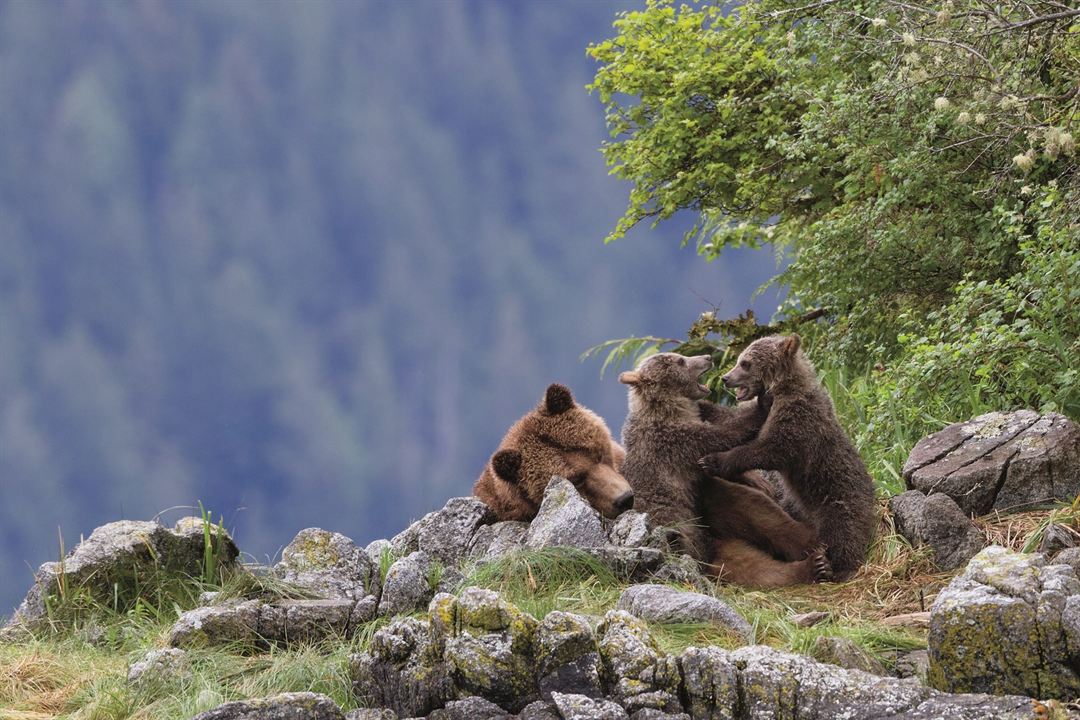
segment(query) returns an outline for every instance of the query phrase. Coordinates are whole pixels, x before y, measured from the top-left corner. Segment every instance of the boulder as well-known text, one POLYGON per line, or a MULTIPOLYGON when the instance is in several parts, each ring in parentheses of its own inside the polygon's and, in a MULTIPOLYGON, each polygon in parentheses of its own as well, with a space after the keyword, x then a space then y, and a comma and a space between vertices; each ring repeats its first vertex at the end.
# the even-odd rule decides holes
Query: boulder
MULTIPOLYGON (((121 611, 133 605, 139 595, 153 593, 164 583, 177 578, 200 577, 203 571, 204 556, 202 519, 184 519, 172 530, 152 521, 118 521, 98 527, 60 562, 45 563, 37 571, 33 585, 8 623, 9 628, 20 627, 32 631, 40 629, 50 622, 46 609, 48 598, 59 596, 61 587, 86 593, 91 600, 109 607, 118 606, 121 611)), ((224 528, 209 524, 208 529, 215 550, 219 569, 232 569, 239 553, 235 544, 224 528)))
POLYGON ((351 710, 345 716, 345 720, 398 720, 397 714, 389 709, 365 708, 351 710))
POLYGON ((428 720, 511 720, 512 716, 507 711, 495 704, 477 695, 459 700, 449 701, 444 709, 437 709, 427 716, 428 720))
POLYGON ((469 550, 470 557, 482 562, 494 561, 523 548, 529 529, 529 523, 517 521, 505 521, 487 525, 483 525, 479 527, 473 537, 469 550))
POLYGON ((361 625, 371 619, 374 606, 345 598, 314 600, 281 600, 271 603, 255 600, 231 600, 218 605, 200 607, 183 613, 173 625, 169 638, 170 646, 186 648, 233 644, 250 648, 265 647, 271 644, 286 646, 316 642, 329 637, 348 638, 361 625))
POLYGON ((599 514, 580 495, 571 482, 559 477, 553 477, 546 489, 537 515, 531 522, 526 540, 526 546, 533 549, 555 546, 564 546, 581 548, 600 547, 609 544, 599 514))
POLYGON ((476 497, 457 497, 449 500, 441 510, 427 515, 417 524, 417 545, 419 550, 447 565, 456 565, 466 553, 478 529, 493 522, 495 518, 494 514, 488 506, 476 497))
POLYGON ((650 525, 648 514, 633 510, 628 510, 619 515, 614 522, 609 532, 610 542, 615 545, 625 547, 642 547, 648 544, 652 529, 650 525))
POLYGON ((668 713, 650 708, 642 708, 631 715, 629 720, 691 720, 690 716, 685 713, 668 713))
POLYGON ((1052 523, 1044 529, 1038 548, 1038 552, 1048 558, 1055 558, 1061 551, 1076 547, 1078 540, 1077 532, 1071 527, 1060 523, 1052 523))
POLYGON ((183 613, 171 628, 168 642, 170 646, 180 648, 190 648, 224 644, 233 644, 249 648, 259 645, 262 638, 259 633, 260 617, 265 604, 257 600, 235 600, 220 605, 197 608, 183 613))
POLYGON ((595 699, 582 695, 557 693, 552 693, 552 701, 556 707, 562 720, 628 720, 628 715, 625 709, 616 703, 601 699, 595 699))
POLYGON ((597 629, 598 642, 603 668, 603 680, 606 694, 618 701, 630 712, 645 708, 679 712, 682 708, 678 696, 680 677, 676 659, 660 650, 644 622, 624 611, 614 610, 607 613, 597 629))
POLYGON ((919 490, 911 490, 890 499, 889 504, 897 531, 915 547, 928 546, 932 549, 935 563, 943 570, 950 570, 962 566, 988 544, 985 537, 965 514, 951 497, 940 493, 927 496, 919 490))
POLYGON ((895 662, 895 675, 900 678, 916 678, 920 684, 926 684, 929 674, 929 667, 930 663, 928 650, 923 649, 906 652, 898 656, 895 662))
POLYGON ((562 720, 555 705, 549 702, 543 701, 536 701, 526 706, 518 715, 518 720, 562 720))
POLYGON ((127 679, 129 684, 137 688, 172 684, 180 681, 189 674, 189 663, 187 653, 181 649, 173 648, 151 650, 139 660, 131 664, 128 669, 127 679))
POLYGON ((274 573, 282 579, 306 589, 322 598, 347 598, 357 601, 369 596, 377 598, 380 592, 379 585, 380 578, 377 564, 373 564, 367 553, 346 536, 318 528, 309 528, 299 532, 282 552, 282 559, 274 568, 274 573))
POLYGON ((1056 412, 1041 416, 1030 409, 1011 412, 991 412, 966 422, 952 425, 919 441, 913 449, 903 468, 903 475, 910 489, 920 490, 926 494, 943 493, 953 498, 966 515, 981 515, 993 510, 1009 510, 1059 500, 1070 501, 1080 493, 1080 426, 1056 412))
POLYGON ((624 590, 617 603, 618 608, 649 622, 660 623, 709 623, 718 625, 744 638, 751 639, 753 631, 749 623, 733 609, 720 599, 699 593, 679 590, 665 585, 649 584, 632 585, 624 590))
POLYGON ((440 584, 447 569, 436 559, 421 551, 416 551, 394 562, 388 570, 383 586, 378 608, 378 616, 390 616, 412 612, 425 607, 434 595, 440 584))
POLYGON ((285 693, 266 698, 229 702, 196 716, 191 720, 345 720, 345 715, 337 705, 327 696, 310 692, 285 693))
POLYGON ((929 682, 933 687, 950 692, 981 692, 1072 699, 1080 694, 1080 581, 1070 566, 1047 564, 1041 555, 1025 555, 992 545, 974 557, 964 571, 939 593, 932 607, 928 641, 930 661, 929 682))
POLYGON ((390 708, 401 717, 425 716, 436 709, 441 708, 457 696, 451 669, 443 660, 444 644, 434 635, 428 622, 412 618, 397 619, 375 633, 367 652, 351 656, 349 661, 354 693, 358 701, 363 705, 390 708))
POLYGON ((537 632, 537 671, 540 691, 545 699, 551 699, 551 692, 598 697, 602 696, 601 674, 602 666, 595 635, 588 619, 582 616, 554 610, 547 615, 539 625, 537 632))
POLYGON ((880 661, 864 649, 848 638, 821 635, 816 638, 811 649, 811 655, 819 661, 848 669, 858 670, 877 675, 888 675, 887 671, 880 661))
POLYGON ((1063 564, 1072 567, 1078 578, 1080 578, 1080 548, 1067 548, 1057 553, 1053 559, 1053 564, 1063 564))

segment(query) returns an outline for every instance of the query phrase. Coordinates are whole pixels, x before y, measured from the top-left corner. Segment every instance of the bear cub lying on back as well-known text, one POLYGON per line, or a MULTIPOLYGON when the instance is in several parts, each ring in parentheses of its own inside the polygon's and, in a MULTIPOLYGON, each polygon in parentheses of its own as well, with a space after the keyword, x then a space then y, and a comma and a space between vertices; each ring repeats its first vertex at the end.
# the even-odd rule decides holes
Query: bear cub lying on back
POLYGON ((742 585, 764 587, 806 583, 828 578, 828 569, 820 553, 815 554, 818 537, 812 528, 791 518, 772 498, 769 485, 755 473, 746 473, 739 483, 706 478, 697 464, 702 453, 727 449, 754 438, 769 412, 767 398, 733 410, 704 401, 710 390, 699 382, 699 377, 713 366, 708 356, 686 358, 674 353, 662 353, 645 359, 635 371, 623 373, 619 380, 629 386, 629 414, 622 432, 627 454, 622 470, 636 493, 638 508, 648 513, 656 524, 671 527, 680 533, 680 549, 706 565, 713 574, 742 585))
POLYGON ((875 531, 876 517, 873 484, 866 467, 836 417, 833 404, 801 350, 799 335, 764 337, 752 343, 740 355, 734 368, 723 377, 724 384, 737 389, 737 400, 745 401, 771 394, 772 403, 769 415, 756 438, 736 447, 704 457, 701 466, 712 477, 733 478, 750 469, 776 470, 784 477, 784 506, 794 517, 808 521, 819 534, 838 579, 849 578, 863 563, 875 531))
POLYGON ((530 521, 536 516, 547 485, 554 475, 564 477, 574 484, 581 496, 605 517, 613 518, 634 505, 634 493, 618 469, 625 455, 601 418, 586 408, 576 404, 569 388, 557 383, 549 385, 539 405, 519 420, 510 428, 474 486, 473 493, 493 510, 498 520, 530 521))

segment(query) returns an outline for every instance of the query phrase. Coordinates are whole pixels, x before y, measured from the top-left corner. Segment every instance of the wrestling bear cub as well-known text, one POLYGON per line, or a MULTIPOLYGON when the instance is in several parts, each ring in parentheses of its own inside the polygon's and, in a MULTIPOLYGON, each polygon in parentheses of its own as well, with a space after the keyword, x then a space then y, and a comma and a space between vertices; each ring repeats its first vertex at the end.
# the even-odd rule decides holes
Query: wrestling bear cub
POLYGON ((793 519, 773 500, 772 487, 757 472, 742 472, 724 479, 705 477, 698 463, 703 455, 729 449, 754 439, 769 413, 768 396, 737 408, 727 408, 704 400, 710 391, 699 378, 713 366, 708 356, 686 357, 673 353, 661 353, 645 359, 635 371, 622 373, 620 381, 629 386, 629 413, 622 432, 627 454, 622 470, 637 495, 637 508, 648 513, 656 524, 674 528, 679 534, 679 548, 705 565, 706 569, 725 580, 753 587, 774 587, 830 579, 830 570, 818 547, 818 535, 811 526, 793 519))
POLYGON ((634 493, 619 469, 625 454, 615 441, 603 420, 591 411, 575 402, 570 390, 561 384, 551 384, 537 407, 516 422, 509 430, 472 489, 473 493, 493 510, 498 519, 528 521, 536 516, 546 488, 553 475, 564 477, 573 483, 583 498, 606 517, 613 518, 634 505, 634 493))
POLYGON ((875 531, 876 518, 873 482, 865 466, 839 422, 831 400, 800 348, 799 335, 764 337, 752 343, 740 355, 734 368, 722 378, 726 386, 736 388, 740 402, 771 395, 772 401, 768 417, 756 438, 734 447, 716 450, 701 462, 709 476, 731 478, 751 469, 774 470, 783 476, 783 507, 794 517, 810 524, 821 537, 837 579, 843 580, 854 574, 863 563, 875 531))

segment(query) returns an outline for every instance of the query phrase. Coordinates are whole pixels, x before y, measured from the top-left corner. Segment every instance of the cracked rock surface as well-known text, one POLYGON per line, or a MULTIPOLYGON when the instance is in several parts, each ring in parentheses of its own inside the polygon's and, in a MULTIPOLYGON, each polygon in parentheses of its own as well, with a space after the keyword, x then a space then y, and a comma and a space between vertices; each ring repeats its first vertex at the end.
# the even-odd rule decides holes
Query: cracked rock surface
POLYGON ((928 494, 943 493, 952 497, 966 515, 982 515, 993 510, 1013 509, 1055 500, 1070 501, 1080 493, 1080 426, 1058 413, 1039 414, 1028 409, 1010 412, 990 412, 966 422, 951 425, 920 440, 912 451, 903 468, 903 475, 909 488, 928 494))
POLYGON ((1080 582, 1071 566, 1047 564, 1041 555, 1019 554, 994 545, 975 555, 963 573, 955 578, 937 597, 932 607, 929 633, 930 683, 936 688, 951 692, 980 692, 1000 694, 1023 694, 1043 698, 1071 699, 1080 695, 1080 582))
POLYGON ((942 493, 927 496, 918 490, 911 490, 889 499, 889 505, 898 532, 915 547, 928 546, 933 550, 935 563, 943 570, 951 570, 963 566, 972 557, 987 545, 985 536, 964 513, 952 498, 942 493))

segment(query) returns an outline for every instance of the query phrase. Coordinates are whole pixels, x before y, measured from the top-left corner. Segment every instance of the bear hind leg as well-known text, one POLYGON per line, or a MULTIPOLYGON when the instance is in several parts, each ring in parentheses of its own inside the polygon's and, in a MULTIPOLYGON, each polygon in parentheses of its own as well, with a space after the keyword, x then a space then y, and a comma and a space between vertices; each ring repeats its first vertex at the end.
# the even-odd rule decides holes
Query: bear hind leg
POLYGON ((706 571, 724 581, 752 588, 772 588, 823 581, 831 578, 831 570, 823 554, 817 551, 806 559, 795 561, 778 560, 768 553, 741 539, 727 538, 715 540, 712 562, 706 565, 706 571))

